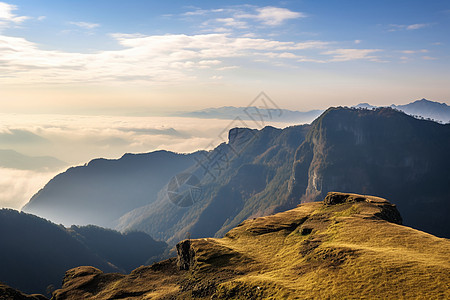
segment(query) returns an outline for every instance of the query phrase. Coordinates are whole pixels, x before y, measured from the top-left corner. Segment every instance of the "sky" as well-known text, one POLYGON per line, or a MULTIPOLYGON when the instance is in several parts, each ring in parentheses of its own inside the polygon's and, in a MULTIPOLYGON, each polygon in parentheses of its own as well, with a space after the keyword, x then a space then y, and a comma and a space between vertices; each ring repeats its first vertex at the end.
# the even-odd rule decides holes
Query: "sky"
MULTIPOLYGON (((176 117, 176 113, 213 107, 232 106, 246 107, 264 90, 277 107, 294 110, 326 109, 331 106, 349 106, 364 102, 376 105, 404 104, 423 98, 450 104, 450 1, 381 0, 375 1, 348 0, 334 1, 161 1, 79 0, 75 1, 25 0, 0 0, 0 150, 11 150, 26 156, 49 156, 65 162, 67 166, 59 170, 41 170, 0 166, 0 207, 19 208, 52 177, 70 166, 83 164, 96 157, 117 158, 128 152, 135 153, 164 149, 179 152, 187 152, 213 147, 225 141, 222 134, 233 125, 229 120, 206 120, 176 117)), ((293 124, 278 122, 273 126, 284 127, 293 124)), ((261 128, 256 124, 247 124, 254 128, 261 128)))
POLYGON ((243 107, 261 91, 265 91, 283 108, 302 110, 368 102, 375 105, 402 104, 422 98, 449 103, 450 53, 450 1, 361 1, 357 0, 329 1, 142 1, 79 0, 75 1, 11 0, 0 3, 0 109, 4 112, 28 113, 135 114, 144 110, 156 114, 176 110, 187 110, 230 105, 243 107))

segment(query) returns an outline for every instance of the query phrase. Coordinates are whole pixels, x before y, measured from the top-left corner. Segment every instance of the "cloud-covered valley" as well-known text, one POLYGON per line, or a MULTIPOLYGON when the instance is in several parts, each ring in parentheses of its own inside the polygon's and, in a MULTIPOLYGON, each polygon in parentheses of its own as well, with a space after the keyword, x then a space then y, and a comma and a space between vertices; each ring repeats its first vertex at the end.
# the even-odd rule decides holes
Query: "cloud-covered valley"
MULTIPOLYGON (((49 115, 24 115, 0 114, 0 149, 9 151, 0 151, 0 155, 6 155, 12 152, 20 154, 29 161, 28 165, 20 158, 15 166, 10 160, 8 166, 0 160, 1 183, 0 206, 5 207, 19 208, 52 177, 71 165, 81 165, 100 157, 113 159, 121 157, 125 153, 142 153, 162 149, 178 152, 192 152, 199 149, 209 149, 227 140, 226 132, 233 127, 242 126, 261 128, 261 124, 244 121, 187 118, 183 117, 139 117, 105 116, 49 115), (62 168, 56 167, 50 170, 36 167, 35 159, 45 157, 51 162, 56 161, 68 163, 62 168)), ((270 125, 278 127, 284 127, 292 124, 274 122, 270 125)))

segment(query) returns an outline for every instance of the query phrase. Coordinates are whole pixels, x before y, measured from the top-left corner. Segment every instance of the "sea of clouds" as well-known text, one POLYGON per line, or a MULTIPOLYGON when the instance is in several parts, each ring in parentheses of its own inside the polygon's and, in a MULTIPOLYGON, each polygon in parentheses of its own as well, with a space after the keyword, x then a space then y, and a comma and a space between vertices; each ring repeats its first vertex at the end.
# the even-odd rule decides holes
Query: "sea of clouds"
POLYGON ((249 127, 261 129, 264 124, 282 128, 293 124, 276 122, 260 124, 249 121, 189 118, 183 117, 145 117, 123 116, 101 116, 22 114, 0 114, 0 149, 9 149, 30 157, 46 156, 55 158, 66 163, 66 167, 54 169, 37 169, 11 166, 6 167, 0 165, 0 207, 19 209, 40 189, 53 177, 71 166, 82 165, 95 158, 105 158, 116 159, 127 153, 143 153, 163 149, 183 153, 192 152, 201 149, 211 149, 221 143, 227 141, 227 131, 234 127, 249 127))

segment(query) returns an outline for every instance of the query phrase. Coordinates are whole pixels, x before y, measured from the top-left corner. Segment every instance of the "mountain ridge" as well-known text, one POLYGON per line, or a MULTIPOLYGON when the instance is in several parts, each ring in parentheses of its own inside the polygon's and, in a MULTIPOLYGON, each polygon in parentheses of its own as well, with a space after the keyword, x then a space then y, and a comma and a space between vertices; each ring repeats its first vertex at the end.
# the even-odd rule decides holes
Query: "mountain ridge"
POLYGON ((93 224, 106 227, 113 227, 113 221, 131 209, 136 208, 154 201, 157 193, 172 176, 185 169, 194 163, 194 158, 199 155, 200 151, 189 154, 180 154, 163 150, 149 153, 137 154, 126 153, 120 159, 95 159, 82 166, 72 167, 54 177, 39 191, 29 201, 21 210, 45 217, 58 223, 62 223, 69 226, 73 224, 81 225, 93 224), (122 172, 114 172, 115 168, 120 168, 122 172))
POLYGON ((390 107, 394 109, 399 110, 409 115, 411 115, 417 118, 422 118, 432 120, 443 123, 450 123, 450 107, 445 103, 441 103, 429 100, 422 98, 422 99, 414 101, 410 103, 402 105, 398 105, 392 104, 389 106, 374 106, 367 103, 361 103, 352 107, 356 107, 354 108, 372 109, 384 107, 390 107))
MULTIPOLYGON (((146 232, 155 238, 174 245, 188 234, 194 237, 220 237, 246 219, 265 215, 293 208, 301 201, 321 200, 331 190, 350 190, 360 193, 369 193, 392 199, 393 202, 400 205, 406 224, 443 237, 450 237, 449 222, 445 217, 449 210, 447 200, 450 163, 447 157, 449 150, 450 125, 417 119, 390 108, 379 108, 372 110, 340 107, 328 109, 310 125, 293 126, 283 129, 268 127, 261 129, 236 128, 229 131, 228 141, 209 151, 199 151, 186 159, 184 167, 177 165, 172 174, 167 174, 165 183, 162 179, 158 187, 148 191, 146 178, 139 178, 139 184, 121 185, 121 192, 113 194, 120 202, 126 203, 128 193, 133 193, 136 188, 154 193, 152 202, 145 198, 138 200, 145 205, 130 207, 117 214, 114 222, 110 220, 109 225, 120 231, 137 230, 146 232), (169 182, 178 174, 188 174, 198 179, 200 193, 195 201, 186 206, 180 206, 168 196, 174 192, 169 182), (435 218, 426 218, 433 213, 435 218)), ((109 163, 109 173, 122 177, 128 174, 114 161, 108 162, 100 160, 87 164, 92 168, 99 164, 109 163)), ((104 185, 91 179, 100 191, 119 184, 104 185)), ((133 155, 127 158, 140 168, 144 163, 133 155)), ((80 194, 93 203, 98 200, 94 195, 80 194)), ((161 168, 145 171, 151 174, 160 174, 161 168)), ((77 187, 83 194, 86 189, 82 184, 77 187)), ((42 194, 38 194, 34 200, 37 204, 42 194)), ((152 153, 138 157, 152 157, 152 153)), ((106 201, 105 208, 110 206, 106 201)), ((60 209, 68 209, 62 205, 60 209)))
POLYGON ((65 228, 61 225, 57 225, 40 217, 10 209, 0 209, 0 235, 2 239, 2 245, 0 249, 0 255, 4 258, 1 263, 0 274, 0 281, 27 293, 37 293, 45 294, 51 289, 60 287, 61 277, 67 269, 83 265, 92 265, 106 272, 117 272, 126 273, 139 266, 144 264, 153 256, 159 255, 167 248, 165 243, 155 241, 149 236, 143 233, 134 233, 122 234, 113 230, 90 226, 65 228))
POLYGON ((445 215, 450 209, 447 196, 450 192, 447 184, 450 180, 450 175, 447 171, 450 167, 450 161, 447 156, 450 150, 450 124, 440 124, 430 121, 417 119, 390 108, 378 108, 374 110, 363 110, 344 108, 330 108, 313 122, 311 130, 302 145, 297 150, 290 185, 290 195, 298 201, 304 202, 315 201, 323 198, 329 190, 352 190, 358 193, 376 193, 381 196, 392 199, 400 206, 406 224, 445 237, 450 236, 449 223, 445 215), (428 218, 429 215, 433 215, 433 219, 428 218))
MULTIPOLYGON (((221 107, 212 107, 194 111, 176 113, 175 116, 200 118, 211 119, 227 119, 232 120, 238 118, 244 120, 249 120, 256 121, 267 120, 279 122, 287 122, 310 123, 326 110, 320 109, 315 109, 307 111, 302 111, 276 108, 272 108, 252 106, 244 107, 225 106, 221 107)), ((371 109, 385 107, 390 107, 404 112, 407 114, 422 118, 428 119, 429 118, 444 123, 450 123, 450 106, 443 102, 441 103, 423 98, 406 104, 396 104, 377 106, 370 105, 369 103, 360 103, 351 107, 358 108, 371 109)))
POLYGON ((230 119, 228 120, 239 119, 249 121, 254 121, 259 122, 265 120, 279 122, 295 122, 299 124, 306 123, 310 123, 324 111, 318 109, 302 112, 304 111, 287 110, 289 109, 272 108, 252 106, 243 107, 223 106, 224 107, 212 108, 207 108, 195 111, 178 113, 176 116, 210 119, 230 119))

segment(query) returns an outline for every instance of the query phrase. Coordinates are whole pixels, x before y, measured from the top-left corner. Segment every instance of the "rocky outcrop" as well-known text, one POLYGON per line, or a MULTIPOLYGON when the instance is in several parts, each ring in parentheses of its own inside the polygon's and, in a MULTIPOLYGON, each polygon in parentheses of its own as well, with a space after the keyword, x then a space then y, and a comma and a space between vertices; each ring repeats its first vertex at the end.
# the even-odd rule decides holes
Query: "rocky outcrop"
POLYGON ((177 264, 181 271, 182 270, 189 270, 189 269, 194 263, 195 256, 195 252, 191 247, 191 243, 189 239, 177 243, 176 247, 177 251, 177 264))
POLYGON ((347 203, 352 203, 356 202, 367 201, 367 197, 361 197, 360 195, 344 193, 336 192, 329 192, 325 198, 324 200, 324 204, 327 205, 331 205, 347 203))
POLYGON ((396 224, 402 224, 402 219, 400 214, 397 209, 395 204, 392 204, 388 201, 382 198, 371 196, 366 196, 355 194, 335 192, 329 192, 324 200, 324 205, 333 205, 350 203, 365 202, 370 203, 380 209, 380 211, 375 213, 374 212, 374 216, 396 224))

